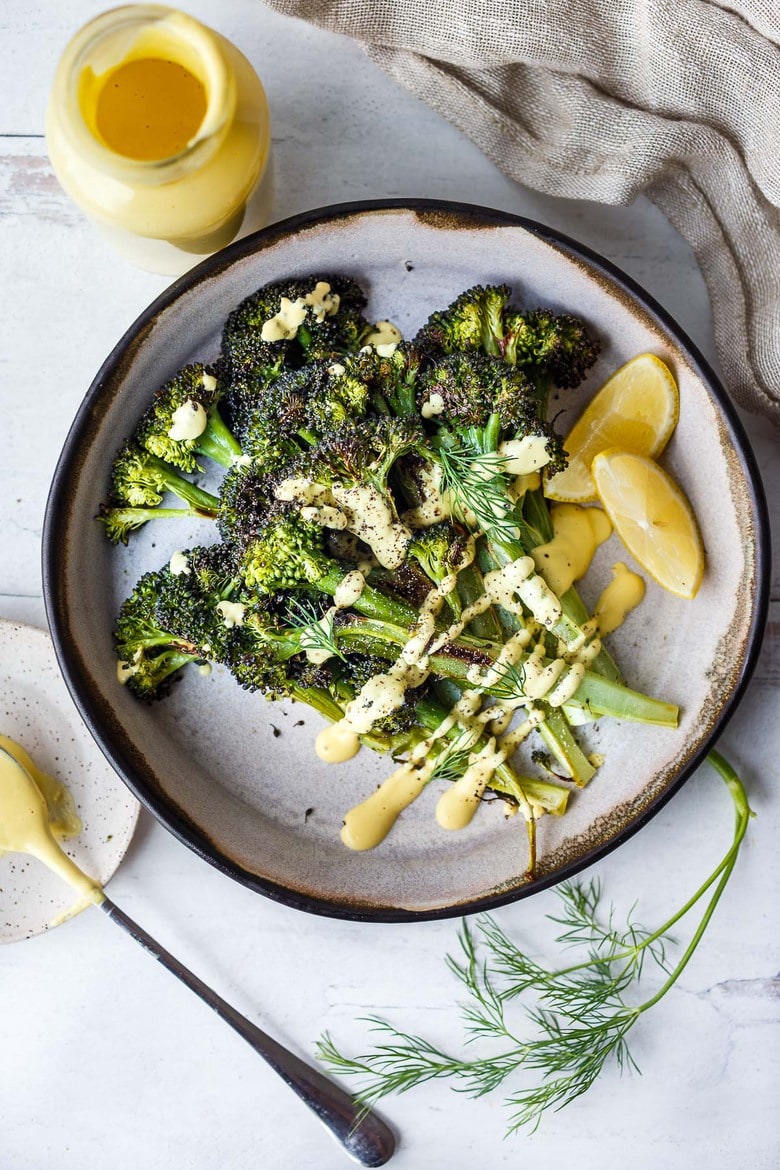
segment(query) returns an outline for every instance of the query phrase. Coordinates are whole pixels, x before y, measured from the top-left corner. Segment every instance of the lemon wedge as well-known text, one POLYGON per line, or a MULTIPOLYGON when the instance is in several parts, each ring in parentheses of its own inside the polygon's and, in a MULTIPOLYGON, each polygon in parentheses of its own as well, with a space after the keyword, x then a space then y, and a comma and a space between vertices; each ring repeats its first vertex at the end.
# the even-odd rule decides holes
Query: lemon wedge
POLYGON ((632 358, 611 376, 587 406, 563 443, 569 457, 568 468, 547 480, 544 493, 550 498, 562 502, 585 502, 597 498, 590 471, 591 462, 596 455, 610 447, 656 458, 664 448, 677 423, 679 414, 679 395, 674 377, 664 362, 653 354, 645 353, 632 358))
POLYGON ((698 591, 704 571, 704 549, 695 517, 689 501, 674 480, 652 458, 611 448, 597 455, 591 466, 592 477, 600 500, 616 532, 636 561, 662 587, 681 598, 692 599, 698 591))

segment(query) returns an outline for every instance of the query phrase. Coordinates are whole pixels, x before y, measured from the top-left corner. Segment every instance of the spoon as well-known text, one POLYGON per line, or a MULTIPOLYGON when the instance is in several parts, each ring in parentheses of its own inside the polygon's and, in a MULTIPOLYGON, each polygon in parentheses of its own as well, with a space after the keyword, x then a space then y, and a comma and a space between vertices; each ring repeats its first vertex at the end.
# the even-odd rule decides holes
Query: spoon
POLYGON ((315 1114, 353 1159, 367 1167, 380 1167, 388 1161, 395 1149, 395 1138, 389 1127, 373 1113, 365 1113, 353 1097, 317 1070, 295 1055, 242 1015, 182 964, 110 900, 99 884, 85 875, 64 852, 51 832, 45 800, 29 772, 6 748, 0 746, 0 852, 20 852, 35 856, 77 890, 83 899, 100 907, 113 922, 120 926, 148 952, 205 1002, 261 1056, 315 1114))

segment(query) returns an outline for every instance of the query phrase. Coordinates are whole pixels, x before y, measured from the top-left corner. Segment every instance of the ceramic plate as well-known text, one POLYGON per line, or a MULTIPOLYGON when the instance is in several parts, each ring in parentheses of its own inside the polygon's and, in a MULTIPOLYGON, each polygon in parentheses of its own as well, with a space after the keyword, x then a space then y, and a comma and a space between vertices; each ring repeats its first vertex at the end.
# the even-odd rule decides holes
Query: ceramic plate
MULTIPOLYGON (((506 214, 450 204, 420 203, 345 206, 298 217, 240 242, 201 265, 159 297, 121 340, 90 387, 66 443, 50 494, 43 541, 46 606, 60 662, 72 694, 107 757, 149 809, 182 840, 227 873, 259 891, 308 911, 362 919, 397 920, 461 913, 521 897, 575 872, 633 833, 695 768, 734 707, 753 666, 764 620, 767 594, 766 521, 757 474, 739 422, 715 376, 666 314, 613 266, 546 228, 506 214), (540 822, 538 881, 524 885, 525 845, 522 822, 506 822, 496 804, 483 807, 467 831, 448 834, 434 823, 435 791, 426 791, 377 850, 360 854, 347 851, 338 839, 342 815, 387 776, 389 764, 365 751, 343 768, 318 763, 312 746, 320 722, 308 709, 285 709, 242 691, 218 669, 206 680, 193 671, 164 703, 142 706, 117 684, 110 636, 116 612, 141 572, 165 563, 175 550, 215 538, 208 524, 147 525, 126 549, 111 550, 93 517, 105 492, 112 457, 158 386, 186 362, 215 358, 224 318, 243 297, 270 280, 328 272, 350 273, 367 289, 373 319, 390 318, 410 337, 432 312, 474 283, 508 282, 520 304, 549 306, 583 315, 603 339, 602 356, 581 388, 554 401, 562 430, 608 374, 637 352, 654 351, 671 366, 680 384, 681 418, 663 461, 683 486, 699 517, 708 554, 707 574, 695 602, 680 601, 650 584, 647 599, 613 638, 612 650, 633 687, 680 704, 678 731, 601 721, 584 734, 588 750, 604 754, 606 762, 588 788, 572 798, 567 816, 540 822)), ((614 539, 601 549, 583 592, 591 603, 609 577, 610 564, 627 556, 614 539)))
MULTIPOLYGON (((65 851, 84 871, 104 884, 113 876, 131 840, 138 817, 139 804, 106 761, 75 710, 59 669, 50 637, 42 629, 0 620, 0 732, 21 743, 39 767, 65 784, 73 797, 84 828, 79 836, 63 844, 65 851)), ((45 931, 57 917, 66 913, 76 900, 76 894, 37 860, 18 854, 0 855, 0 942, 13 942, 45 931)))

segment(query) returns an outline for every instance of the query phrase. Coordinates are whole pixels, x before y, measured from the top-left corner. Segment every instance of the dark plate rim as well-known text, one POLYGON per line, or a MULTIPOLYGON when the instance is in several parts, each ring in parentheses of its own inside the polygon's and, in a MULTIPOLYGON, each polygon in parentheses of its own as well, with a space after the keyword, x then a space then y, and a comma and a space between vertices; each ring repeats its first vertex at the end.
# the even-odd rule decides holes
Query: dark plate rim
POLYGON ((221 872, 280 903, 312 914, 353 921, 390 923, 437 920, 494 909, 532 895, 568 879, 623 845, 658 813, 702 763, 741 701, 757 662, 768 611, 771 563, 770 532, 766 499, 757 464, 739 416, 721 382, 693 342, 651 295, 609 260, 558 231, 521 215, 459 202, 417 198, 398 198, 340 203, 291 216, 238 241, 198 264, 153 300, 118 341, 96 374, 73 420, 57 463, 46 503, 42 540, 42 575, 45 610, 59 666, 76 707, 103 754, 143 805, 178 839, 221 872), (95 712, 89 687, 70 655, 66 606, 58 588, 63 557, 62 522, 67 515, 69 483, 92 411, 107 384, 160 313, 204 280, 214 278, 231 265, 301 230, 367 214, 401 211, 452 217, 469 226, 518 226, 602 275, 637 303, 675 340, 719 407, 749 487, 756 538, 755 600, 742 666, 731 695, 721 709, 707 737, 670 784, 639 816, 610 840, 593 848, 584 856, 532 884, 451 905, 422 910, 341 902, 294 891, 251 873, 222 854, 207 837, 158 794, 150 792, 122 750, 112 743, 110 724, 99 711, 95 712))

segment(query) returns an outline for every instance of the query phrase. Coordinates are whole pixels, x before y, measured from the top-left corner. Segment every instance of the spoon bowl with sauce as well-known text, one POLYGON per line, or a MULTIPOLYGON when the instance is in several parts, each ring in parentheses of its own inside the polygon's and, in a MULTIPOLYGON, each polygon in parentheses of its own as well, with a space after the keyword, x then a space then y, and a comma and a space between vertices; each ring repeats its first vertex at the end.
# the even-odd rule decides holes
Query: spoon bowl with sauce
POLYGON ((20 744, 0 734, 0 853, 21 853, 37 859, 71 887, 78 899, 74 911, 93 904, 102 910, 230 1025, 285 1081, 312 1110, 353 1159, 370 1168, 384 1165, 395 1149, 395 1139, 389 1127, 373 1114, 364 1115, 357 1101, 328 1078, 295 1056, 228 1004, 115 905, 106 894, 100 882, 89 876, 64 852, 57 838, 74 826, 74 810, 65 787, 40 771, 20 744), (65 818, 50 820, 51 810, 65 809, 65 818))

